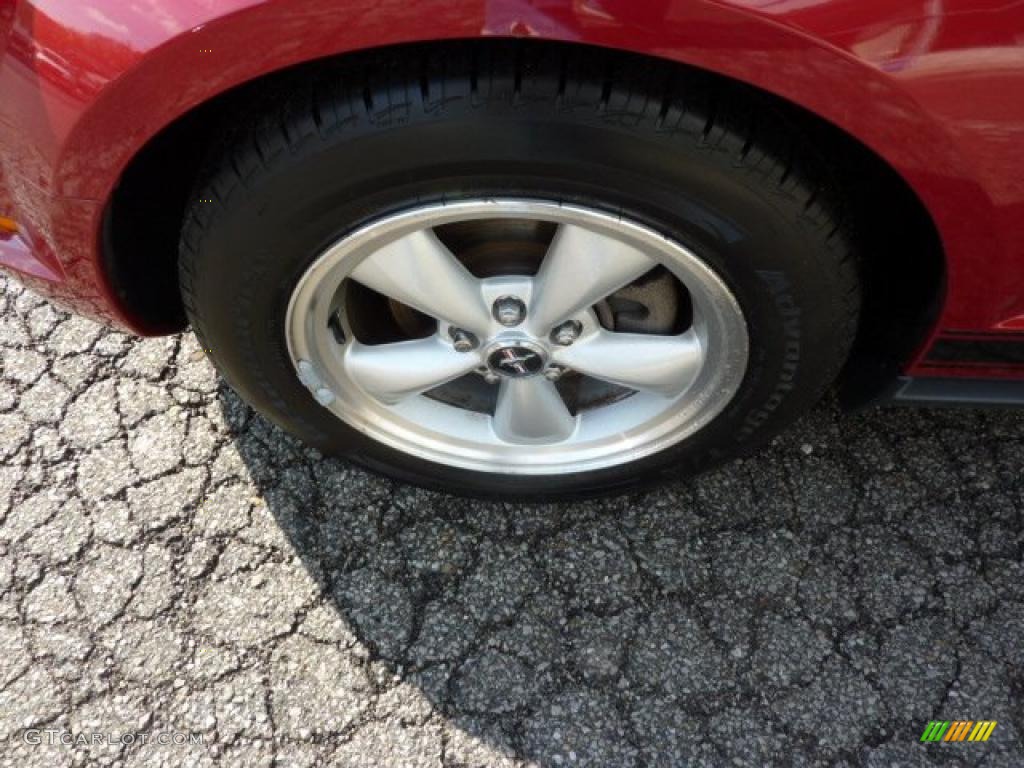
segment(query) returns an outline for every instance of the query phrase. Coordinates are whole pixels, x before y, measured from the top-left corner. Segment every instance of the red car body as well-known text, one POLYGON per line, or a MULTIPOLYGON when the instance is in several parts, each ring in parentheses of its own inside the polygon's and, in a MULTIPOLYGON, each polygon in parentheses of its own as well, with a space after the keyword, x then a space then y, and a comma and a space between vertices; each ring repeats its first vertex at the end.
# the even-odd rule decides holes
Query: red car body
POLYGON ((369 48, 410 42, 487 37, 530 37, 616 48, 673 60, 731 77, 779 96, 827 120, 874 151, 904 179, 930 215, 941 240, 945 263, 943 297, 931 328, 902 368, 913 379, 1024 381, 1024 2, 1008 0, 467 0, 191 0, 0 0, 0 216, 18 221, 18 233, 0 234, 0 265, 17 273, 31 288, 79 311, 142 334, 159 332, 120 301, 104 268, 102 238, 105 208, 126 167, 153 136, 197 106, 238 85, 295 64, 369 48))

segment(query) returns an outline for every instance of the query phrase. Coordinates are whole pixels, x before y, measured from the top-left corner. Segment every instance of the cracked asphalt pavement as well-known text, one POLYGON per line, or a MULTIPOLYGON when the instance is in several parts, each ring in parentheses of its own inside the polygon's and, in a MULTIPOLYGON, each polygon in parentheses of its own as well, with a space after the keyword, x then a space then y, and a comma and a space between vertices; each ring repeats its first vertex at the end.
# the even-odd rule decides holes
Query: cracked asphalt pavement
POLYGON ((1022 766, 1024 724, 1024 412, 882 410, 842 416, 827 402, 760 454, 699 478, 628 497, 553 505, 482 503, 405 487, 314 453, 255 415, 221 383, 191 335, 140 341, 60 312, 8 279, 0 282, 0 766, 83 766, 636 766, 719 765, 1022 766), (999 725, 985 744, 920 744, 920 734, 932 719, 997 720, 999 725), (83 744, 82 734, 199 733, 203 744, 143 744, 118 738, 83 744), (68 733, 71 743, 30 744, 31 731, 68 733))

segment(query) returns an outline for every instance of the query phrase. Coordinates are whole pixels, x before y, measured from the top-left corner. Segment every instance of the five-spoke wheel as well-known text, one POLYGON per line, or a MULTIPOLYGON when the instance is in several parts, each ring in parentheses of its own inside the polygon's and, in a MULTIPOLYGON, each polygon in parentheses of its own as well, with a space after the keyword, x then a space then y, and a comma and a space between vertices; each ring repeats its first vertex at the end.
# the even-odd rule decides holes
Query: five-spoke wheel
POLYGON ((742 311, 721 279, 685 248, 636 223, 592 209, 533 200, 505 199, 425 206, 375 221, 329 247, 299 280, 288 307, 287 340, 297 374, 318 401, 338 417, 384 443, 420 457, 470 469, 537 474, 595 469, 634 459, 681 440, 716 416, 735 394, 745 370, 748 342, 742 311), (442 235, 447 226, 476 223, 485 232, 506 233, 510 222, 543 222, 542 258, 535 272, 498 252, 488 260, 488 271, 474 273, 456 247, 449 247, 442 235), (645 281, 668 285, 650 301, 672 297, 668 327, 659 332, 621 331, 616 317, 665 312, 629 298, 629 288, 645 281), (402 317, 413 320, 382 341, 375 330, 402 317))

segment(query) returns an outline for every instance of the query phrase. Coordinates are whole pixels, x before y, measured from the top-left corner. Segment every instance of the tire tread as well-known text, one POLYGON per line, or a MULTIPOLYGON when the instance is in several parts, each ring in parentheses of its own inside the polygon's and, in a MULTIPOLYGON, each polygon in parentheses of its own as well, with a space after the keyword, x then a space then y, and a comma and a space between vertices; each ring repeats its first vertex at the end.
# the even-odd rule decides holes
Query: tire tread
POLYGON ((456 42, 414 50, 370 52, 348 60, 323 65, 314 76, 254 96, 226 131, 205 166, 185 216, 180 242, 179 281, 186 314, 204 347, 209 347, 200 296, 204 290, 203 241, 212 218, 274 174, 277 166, 337 139, 339 133, 385 128, 413 118, 442 120, 451 105, 466 100, 475 107, 492 106, 514 113, 524 105, 550 101, 552 110, 635 130, 640 129, 675 142, 689 142, 691 146, 737 168, 781 209, 791 212, 820 254, 826 254, 841 303, 835 309, 830 333, 837 342, 817 397, 837 378, 856 335, 861 305, 860 263, 854 247, 853 224, 845 214, 836 171, 791 117, 754 89, 675 64, 591 48, 550 45, 527 41, 456 42))

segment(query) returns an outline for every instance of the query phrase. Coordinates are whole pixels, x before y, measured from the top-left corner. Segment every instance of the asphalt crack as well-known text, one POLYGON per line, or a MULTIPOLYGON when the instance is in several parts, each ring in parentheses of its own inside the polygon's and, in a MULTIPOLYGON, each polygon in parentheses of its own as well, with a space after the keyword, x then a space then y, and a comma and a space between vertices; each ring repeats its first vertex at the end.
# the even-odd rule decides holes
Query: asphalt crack
POLYGON ((62 313, 5 277, 0 279, 0 733, 0 766, 285 765, 461 766, 890 765, 1024 765, 1024 665, 1018 620, 1024 611, 1024 413, 881 411, 843 416, 827 401, 762 452, 694 480, 623 497, 557 505, 471 502, 394 483, 308 449, 252 412, 217 376, 193 335, 140 341, 62 313), (26 735, 47 727, 66 734, 176 731, 202 735, 202 744, 31 744, 26 735), (990 719, 1000 724, 984 745, 921 745, 918 737, 929 719, 990 719))

